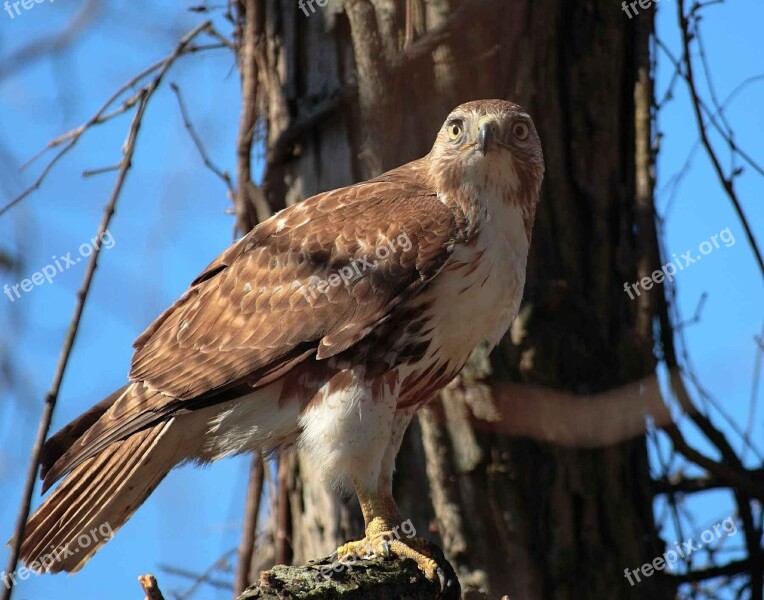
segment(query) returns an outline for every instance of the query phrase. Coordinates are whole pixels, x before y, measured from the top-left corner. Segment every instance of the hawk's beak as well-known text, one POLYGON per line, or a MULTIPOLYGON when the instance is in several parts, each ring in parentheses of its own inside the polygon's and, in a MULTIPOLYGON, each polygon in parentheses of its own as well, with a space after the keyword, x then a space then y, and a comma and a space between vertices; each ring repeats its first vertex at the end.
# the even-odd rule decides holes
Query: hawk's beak
POLYGON ((494 119, 490 117, 483 117, 479 122, 479 134, 478 139, 480 148, 484 156, 486 155, 492 144, 494 137, 494 119))

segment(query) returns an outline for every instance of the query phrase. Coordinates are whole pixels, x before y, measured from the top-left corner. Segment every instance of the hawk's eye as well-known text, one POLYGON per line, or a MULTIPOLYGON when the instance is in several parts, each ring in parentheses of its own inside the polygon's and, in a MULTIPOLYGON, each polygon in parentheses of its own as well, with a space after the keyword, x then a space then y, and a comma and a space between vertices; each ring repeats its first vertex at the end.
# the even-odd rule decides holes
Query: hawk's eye
POLYGON ((447 125, 447 129, 450 140, 454 141, 462 135, 463 131, 463 124, 461 120, 456 120, 451 122, 447 125))
POLYGON ((512 132, 514 136, 518 139, 522 141, 526 139, 530 132, 529 126, 523 122, 516 122, 512 127, 512 132))

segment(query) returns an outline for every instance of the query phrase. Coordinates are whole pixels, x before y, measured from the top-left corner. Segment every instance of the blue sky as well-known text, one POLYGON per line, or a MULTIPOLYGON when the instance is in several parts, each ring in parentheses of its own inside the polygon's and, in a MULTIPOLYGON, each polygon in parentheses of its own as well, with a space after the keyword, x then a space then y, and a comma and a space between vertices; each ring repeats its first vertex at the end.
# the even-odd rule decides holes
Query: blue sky
MULTIPOLYGON (((702 384, 741 430, 746 428, 753 389, 757 346, 754 338, 761 335, 764 322, 764 288, 760 271, 745 238, 743 228, 713 171, 711 163, 701 148, 692 154, 699 139, 686 85, 675 85, 674 99, 661 110, 658 128, 663 135, 658 164, 657 209, 664 218, 665 244, 669 260, 690 250, 695 258, 701 244, 727 228, 736 242, 728 247, 724 244, 676 275, 677 305, 684 321, 691 320, 703 294, 707 294, 699 322, 682 328, 691 360, 702 384), (671 186, 672 176, 682 170, 691 155, 690 168, 676 190, 671 186)), ((743 81, 764 74, 760 57, 764 55, 764 41, 754 25, 764 16, 764 6, 758 2, 744 1, 709 7, 704 13, 702 30, 712 81, 721 102, 743 81)), ((734 131, 737 144, 760 163, 764 157, 764 115, 761 108, 764 97, 764 78, 745 87, 732 99, 725 114, 734 131)), ((718 491, 688 497, 683 506, 696 520, 683 523, 683 536, 670 526, 663 532, 667 541, 697 538, 706 528, 734 514, 731 494, 718 491)), ((748 166, 734 182, 744 211, 760 247, 764 238, 764 208, 761 203, 764 180, 748 166)), ((675 1, 661 2, 657 25, 659 37, 670 47, 673 55, 680 56, 675 1)), ((662 98, 674 69, 663 52, 659 52, 656 97, 662 98)), ((687 440, 708 456, 718 459, 718 454, 692 426, 682 426, 687 440)), ((764 422, 760 389, 757 394, 758 411, 753 422, 752 439, 760 449, 764 440, 764 422)), ((715 409, 710 410, 714 422, 726 432, 735 448, 741 448, 741 440, 715 409)), ((723 547, 731 552, 723 558, 735 557, 734 549, 745 544, 740 532, 727 538, 723 547)), ((710 136, 727 170, 731 160, 719 136, 710 136)), ((700 94, 709 97, 702 69, 696 64, 700 94)), ((694 564, 702 567, 706 557, 697 553, 694 564)), ((662 515, 665 503, 660 499, 656 501, 656 511, 662 515)), ((747 453, 748 465, 757 464, 754 454, 747 453)), ((699 472, 691 467, 690 474, 699 472)))
MULTIPOLYGON (((115 245, 101 254, 100 265, 61 392, 53 424, 54 431, 125 381, 134 338, 231 240, 232 223, 224 185, 205 169, 182 124, 169 83, 179 83, 196 127, 217 164, 233 172, 240 88, 231 52, 218 50, 179 60, 150 105, 139 137, 136 158, 110 229, 115 245)), ((17 167, 57 135, 88 119, 108 94, 144 66, 164 56, 180 35, 200 21, 198 15, 144 1, 114 3, 65 51, 0 80, 0 198, 3 204, 34 180, 42 162, 21 173, 17 167)), ((736 244, 718 248, 677 276, 678 305, 685 318, 691 317, 702 293, 709 294, 700 323, 684 329, 693 362, 703 384, 741 427, 745 426, 752 389, 756 348, 754 337, 762 332, 763 284, 740 224, 702 152, 698 152, 669 209, 665 225, 667 251, 681 254, 729 227, 736 244)), ((77 576, 33 577, 19 585, 16 599, 48 598, 65 590, 66 597, 101 598, 106 588, 114 600, 138 598, 137 574, 155 571, 164 589, 185 589, 189 582, 163 574, 157 565, 171 563, 199 573, 238 543, 248 460, 239 458, 223 461, 208 469, 176 469, 113 540, 77 576)), ((10 532, 44 392, 48 389, 85 267, 82 261, 13 302, 0 295, 0 321, 6 333, 0 341, 14 353, 21 381, 16 390, 2 390, 0 421, 0 534, 10 532)), ((114 179, 113 173, 82 179, 81 171, 117 163, 130 119, 123 117, 86 135, 35 194, 0 219, 0 249, 16 250, 25 261, 18 274, 4 274, 0 284, 13 284, 92 239, 114 179)), ((764 4, 753 0, 708 7, 703 24, 713 80, 722 99, 744 79, 762 73, 764 4)), ((663 184, 682 167, 697 137, 684 86, 677 85, 674 100, 661 112, 659 124, 663 137, 658 168, 658 207, 664 214, 670 198, 663 184)), ((0 69, 14 67, 8 61, 15 49, 60 30, 82 6, 58 2, 37 4, 12 20, 0 11, 0 69)), ((729 106, 728 115, 739 145, 764 163, 764 79, 744 89, 729 106)), ((754 231, 764 244, 763 178, 748 169, 735 182, 754 231)), ((731 514, 726 493, 714 493, 688 500, 699 527, 691 536, 731 514)), ((675 1, 663 0, 658 20, 659 34, 678 56, 675 1)), ((672 69, 660 54, 657 94, 664 90, 672 69)), ((713 454, 699 435, 688 426, 687 437, 702 450, 713 454)), ((760 405, 753 436, 761 443, 764 415, 760 405)), ((196 594, 194 598, 229 598, 209 587, 196 594)), ((0 569, 8 553, 0 550, 0 569)))

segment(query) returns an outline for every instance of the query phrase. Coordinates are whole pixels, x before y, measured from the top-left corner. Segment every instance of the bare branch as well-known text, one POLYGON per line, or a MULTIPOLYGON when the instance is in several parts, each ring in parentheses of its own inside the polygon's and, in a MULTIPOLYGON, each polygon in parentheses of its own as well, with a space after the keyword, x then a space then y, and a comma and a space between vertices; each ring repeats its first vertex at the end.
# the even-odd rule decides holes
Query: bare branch
MULTIPOLYGON (((764 168, 755 161, 749 154, 739 147, 723 126, 718 123, 717 116, 724 120, 723 110, 730 101, 746 86, 764 77, 763 75, 748 77, 736 87, 725 99, 722 103, 719 110, 713 112, 708 108, 703 100, 698 95, 698 106, 708 119, 708 123, 718 132, 733 152, 737 154, 752 168, 761 175, 764 176, 764 168)), ((689 78, 687 73, 683 72, 682 65, 677 58, 673 55, 668 47, 660 38, 656 38, 657 45, 666 55, 675 67, 675 74, 689 84, 689 78)), ((658 106, 662 106, 667 100, 671 98, 671 94, 667 92, 667 96, 658 106)), ((699 139, 699 143, 703 141, 699 139)))
MULTIPOLYGON (((160 564, 159 569, 168 574, 192 580, 194 584, 192 589, 179 597, 190 597, 193 592, 197 589, 198 585, 204 583, 214 588, 224 590, 230 592, 233 586, 231 582, 213 578, 210 570, 201 574, 178 567, 168 565, 160 564)), ((220 562, 216 561, 213 566, 212 570, 216 570, 220 568, 220 562)), ((168 592, 172 595, 172 591, 168 592)))
POLYGON ((263 194, 258 192, 252 180, 251 169, 251 154, 257 118, 258 73, 257 54, 257 45, 259 41, 259 0, 246 0, 242 3, 244 8, 241 47, 239 49, 239 60, 241 75, 242 101, 242 109, 236 146, 237 166, 237 191, 235 200, 236 218, 235 230, 243 235, 253 228, 256 224, 268 219, 272 212, 263 194))
POLYGON ((294 451, 280 453, 278 464, 278 499, 276 520, 275 559, 276 563, 281 564, 290 564, 292 557, 289 511, 289 488, 287 481, 290 472, 294 462, 294 451))
POLYGON ((701 101, 695 83, 692 61, 690 51, 690 42, 691 38, 689 18, 685 13, 685 0, 678 0, 677 7, 679 21, 683 44, 683 58, 687 84, 691 95, 693 108, 702 143, 713 166, 718 178, 729 198, 740 220, 761 272, 764 276, 764 259, 762 255, 735 191, 732 176, 727 177, 711 144, 705 126, 701 109, 701 101))
POLYGON ((236 46, 234 42, 219 32, 218 33, 217 29, 210 23, 206 30, 207 34, 220 42, 220 44, 224 46, 229 49, 235 53, 236 51, 236 46))
MULTIPOLYGON (((725 479, 710 475, 701 477, 689 478, 682 475, 676 477, 665 477, 654 481, 653 486, 656 494, 684 493, 695 493, 718 489, 729 488, 729 482, 725 479)), ((764 469, 757 469, 746 472, 754 482, 764 483, 764 469)))
POLYGON ((324 98, 309 109, 299 111, 293 123, 281 132, 274 142, 267 148, 267 163, 269 167, 280 163, 287 159, 300 136, 307 130, 315 126, 338 109, 357 92, 356 86, 347 86, 324 98))
POLYGON ((87 178, 93 176, 105 173, 119 170, 121 166, 121 163, 116 163, 118 164, 92 169, 88 169, 82 172, 82 176, 87 178))
POLYGON ((447 42, 452 34, 462 30, 465 19, 473 17, 472 13, 480 9, 491 6, 491 2, 484 0, 465 0, 452 11, 444 22, 437 27, 429 31, 415 42, 406 44, 403 51, 391 61, 391 69, 402 69, 411 63, 431 54, 437 47, 447 42))
MULTIPOLYGON (((751 438, 755 422, 756 405, 759 389, 759 384, 762 372, 762 365, 764 362, 764 347, 757 345, 756 356, 754 362, 754 369, 751 396, 749 403, 747 422, 743 436, 742 447, 740 452, 741 462, 744 462, 748 451, 751 446, 751 438)), ((764 325, 762 329, 761 337, 764 338, 764 325)))
POLYGON ((242 537, 238 552, 238 560, 234 592, 237 596, 243 593, 246 588, 253 583, 252 570, 252 561, 255 549, 257 527, 262 495, 264 478, 264 463, 259 451, 252 456, 242 532, 242 537))
POLYGON ((743 574, 751 570, 752 566, 751 561, 746 559, 728 563, 722 566, 705 568, 691 571, 687 573, 674 573, 666 572, 666 575, 670 577, 678 583, 689 583, 721 577, 730 577, 736 575, 743 574))
POLYGON ((235 198, 235 192, 231 178, 228 172, 222 170, 215 165, 209 157, 200 138, 195 130, 191 121, 184 101, 182 97, 181 92, 177 84, 171 82, 170 87, 176 96, 184 125, 192 139, 206 167, 222 180, 226 186, 228 191, 229 199, 233 202, 235 198))
MULTIPOLYGON (((19 556, 19 551, 23 538, 24 527, 29 514, 42 447, 47 436, 65 372, 74 344, 85 305, 96 269, 101 247, 96 245, 89 261, 82 285, 77 294, 77 301, 56 368, 51 387, 44 399, 44 405, 32 451, 15 527, 15 532, 5 573, 15 572, 19 556)), ((99 238, 107 231, 131 164, 138 132, 140 128, 150 92, 144 90, 132 120, 123 151, 122 165, 106 207, 97 234, 99 238)), ((2 600, 10 600, 15 582, 11 577, 3 591, 2 600)))
POLYGON ((52 140, 37 154, 28 161, 25 166, 36 160, 48 151, 62 145, 65 145, 49 162, 32 185, 0 209, 0 217, 6 212, 40 187, 48 174, 57 162, 70 151, 85 132, 92 127, 106 122, 115 117, 128 111, 138 103, 143 91, 148 91, 150 96, 160 84, 165 74, 179 57, 196 51, 197 47, 191 45, 192 40, 207 29, 210 25, 209 20, 195 27, 180 40, 172 52, 165 58, 151 65, 132 78, 113 93, 88 121, 76 128, 52 140), (124 101, 122 105, 111 112, 107 112, 126 91, 133 88, 142 80, 156 71, 156 76, 143 88, 124 101))
POLYGON ((751 497, 764 501, 764 483, 757 483, 752 480, 747 472, 740 472, 726 464, 715 461, 702 454, 688 444, 678 427, 673 425, 663 428, 678 451, 689 460, 708 471, 717 478, 727 482, 728 486, 737 488, 751 497))
POLYGON ((212 575, 219 570, 224 570, 228 571, 230 566, 229 558, 235 553, 235 549, 231 549, 226 552, 211 564, 206 570, 201 573, 196 574, 179 568, 166 565, 160 566, 164 571, 192 579, 192 583, 188 589, 175 595, 180 599, 186 599, 191 597, 203 584, 207 584, 213 587, 220 587, 224 585, 225 589, 230 591, 233 586, 212 578, 212 575))

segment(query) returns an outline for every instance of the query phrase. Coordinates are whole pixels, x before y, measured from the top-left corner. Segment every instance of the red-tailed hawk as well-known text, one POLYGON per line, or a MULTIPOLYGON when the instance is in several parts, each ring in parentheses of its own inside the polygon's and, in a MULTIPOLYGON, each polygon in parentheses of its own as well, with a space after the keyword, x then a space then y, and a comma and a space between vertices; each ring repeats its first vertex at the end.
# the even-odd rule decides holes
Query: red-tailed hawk
POLYGON ((416 410, 431 400, 462 368, 481 339, 497 344, 518 311, 524 284, 528 250, 544 165, 540 142, 531 119, 518 105, 498 99, 465 103, 448 116, 429 155, 365 182, 317 195, 272 216, 224 252, 193 281, 189 289, 136 340, 129 382, 48 440, 41 460, 44 491, 61 478, 65 479, 27 522, 20 556, 29 565, 54 572, 79 570, 107 539, 99 539, 81 552, 60 553, 48 561, 51 548, 75 548, 79 537, 106 523, 116 532, 175 465, 186 462, 204 463, 252 450, 270 451, 294 442, 306 450, 328 482, 355 488, 366 523, 366 539, 341 547, 340 558, 365 548, 414 558, 429 577, 437 577, 437 565, 417 541, 394 539, 390 532, 402 521, 391 492, 394 461, 406 428, 416 410))

